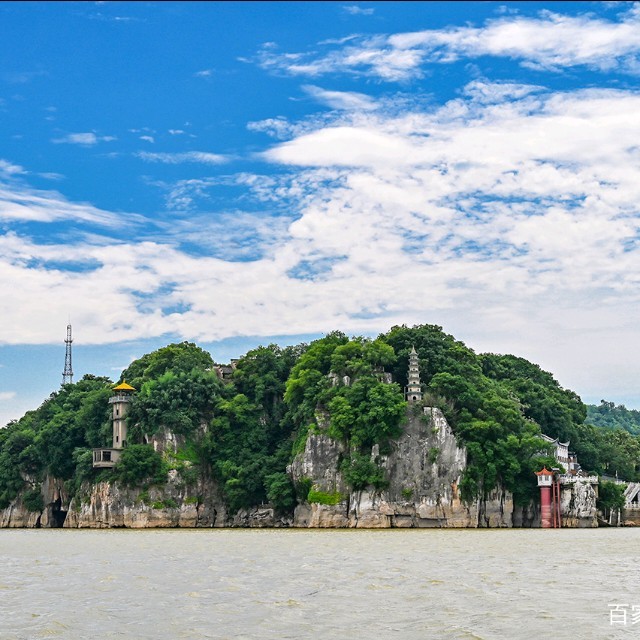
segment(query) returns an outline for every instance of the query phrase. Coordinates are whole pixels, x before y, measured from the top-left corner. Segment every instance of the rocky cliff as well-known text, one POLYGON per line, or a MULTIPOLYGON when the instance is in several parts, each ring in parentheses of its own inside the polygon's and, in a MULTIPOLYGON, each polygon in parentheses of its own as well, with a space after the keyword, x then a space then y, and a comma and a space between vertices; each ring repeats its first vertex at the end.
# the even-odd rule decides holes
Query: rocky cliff
MULTIPOLYGON (((382 453, 376 445, 370 454, 385 470, 389 483, 385 490, 350 490, 340 472, 340 464, 347 452, 344 445, 328 436, 326 420, 318 416, 318 428, 308 435, 304 451, 297 455, 288 470, 295 483, 312 488, 309 501, 304 501, 296 507, 293 517, 280 517, 267 504, 233 514, 228 512, 219 488, 213 479, 201 479, 193 486, 184 484, 176 471, 170 472, 168 482, 163 487, 129 488, 106 482, 84 485, 73 499, 69 498, 61 481, 48 477, 42 484, 43 510, 30 512, 20 497, 0 513, 0 527, 134 528, 181 527, 269 527, 370 528, 485 527, 540 526, 540 514, 536 504, 515 508, 510 493, 497 489, 485 499, 466 504, 460 499, 459 486, 466 464, 466 451, 458 445, 450 427, 439 409, 413 405, 409 408, 402 436, 393 442, 388 452, 382 453)), ((563 527, 597 527, 594 485, 584 481, 576 480, 563 486, 561 496, 563 527)), ((178 444, 170 433, 164 433, 150 443, 158 450, 175 452, 178 444)))
POLYGON ((37 528, 41 527, 53 528, 62 526, 65 520, 68 497, 64 488, 64 483, 58 479, 46 477, 41 487, 43 509, 35 511, 30 509, 25 503, 21 494, 8 507, 0 511, 0 528, 37 528))
POLYGON ((561 487, 560 502, 561 506, 562 526, 573 528, 589 528, 598 526, 597 519, 597 510, 596 503, 597 497, 596 486, 587 478, 576 477, 568 479, 561 487))
POLYGON ((402 436, 392 444, 391 451, 383 456, 375 446, 370 454, 386 471, 389 482, 388 488, 380 491, 349 491, 339 470, 341 460, 346 452, 342 444, 328 437, 322 419, 318 420, 319 431, 309 434, 304 451, 296 457, 289 469, 295 483, 311 485, 313 489, 311 496, 321 499, 299 505, 295 511, 293 525, 299 527, 347 527, 370 528, 404 527, 509 527, 512 523, 513 500, 508 492, 496 491, 486 500, 467 505, 461 501, 458 488, 466 463, 466 451, 459 447, 449 425, 439 409, 414 405, 409 409, 402 436), (323 496, 332 496, 336 504, 322 503, 323 496))
POLYGON ((213 483, 201 483, 196 487, 191 488, 182 484, 176 472, 170 472, 167 484, 162 487, 151 487, 145 490, 138 488, 132 489, 105 482, 83 487, 79 494, 70 502, 64 526, 74 528, 110 528, 121 527, 132 528, 203 527, 224 526, 226 519, 225 507, 213 483))
MULTIPOLYGON (((402 436, 393 444, 389 453, 383 456, 375 446, 370 455, 387 471, 390 486, 380 491, 350 491, 340 473, 340 463, 346 452, 344 446, 327 436, 325 422, 320 416, 317 431, 309 435, 303 452, 296 457, 289 470, 295 482, 312 486, 311 501, 299 505, 295 510, 293 527, 355 527, 359 528, 416 527, 540 527, 540 515, 537 502, 524 507, 516 507, 509 492, 497 489, 485 499, 466 504, 461 500, 458 488, 466 463, 466 450, 459 447, 448 423, 439 409, 415 405, 410 407, 402 436)), ((563 527, 596 527, 596 490, 591 482, 576 478, 561 487, 561 510, 563 527)))

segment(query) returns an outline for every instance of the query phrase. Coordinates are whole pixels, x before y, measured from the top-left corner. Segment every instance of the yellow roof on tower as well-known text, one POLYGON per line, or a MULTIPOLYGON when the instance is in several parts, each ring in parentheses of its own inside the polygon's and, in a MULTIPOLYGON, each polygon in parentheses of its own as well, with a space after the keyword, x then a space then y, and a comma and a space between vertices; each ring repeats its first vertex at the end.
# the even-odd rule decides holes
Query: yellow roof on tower
POLYGON ((124 382, 113 388, 114 391, 136 391, 136 389, 130 385, 125 382, 124 382))

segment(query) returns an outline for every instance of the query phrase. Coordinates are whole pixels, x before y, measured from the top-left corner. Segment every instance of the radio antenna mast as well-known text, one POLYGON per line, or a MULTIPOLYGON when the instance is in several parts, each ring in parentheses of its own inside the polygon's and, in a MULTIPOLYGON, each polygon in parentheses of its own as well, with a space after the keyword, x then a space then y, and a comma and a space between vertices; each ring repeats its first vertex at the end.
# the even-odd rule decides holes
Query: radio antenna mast
POLYGON ((65 340, 66 349, 65 354, 65 364, 64 368, 62 381, 62 385, 67 384, 71 384, 73 380, 72 361, 72 329, 71 324, 67 324, 67 336, 65 340))

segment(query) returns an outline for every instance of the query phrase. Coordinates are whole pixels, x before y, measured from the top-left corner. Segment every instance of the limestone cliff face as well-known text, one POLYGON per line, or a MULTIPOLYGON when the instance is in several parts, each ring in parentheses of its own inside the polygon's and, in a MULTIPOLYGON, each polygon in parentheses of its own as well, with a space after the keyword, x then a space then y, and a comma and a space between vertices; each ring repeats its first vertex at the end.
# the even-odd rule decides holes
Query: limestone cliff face
POLYGON ((63 484, 60 480, 47 478, 43 484, 42 491, 45 503, 44 510, 35 512, 29 511, 19 496, 5 509, 0 511, 0 528, 49 528, 53 527, 76 528, 183 528, 206 527, 245 527, 258 528, 291 526, 291 519, 279 515, 268 505, 240 511, 234 514, 228 512, 215 481, 201 481, 196 487, 185 487, 175 472, 170 472, 167 484, 161 487, 139 488, 127 488, 115 483, 102 482, 94 485, 85 484, 71 501, 64 491, 63 484))
POLYGON ((65 518, 65 506, 68 502, 68 497, 65 490, 63 481, 47 476, 41 486, 44 509, 40 511, 30 511, 24 503, 20 494, 8 507, 0 511, 0 528, 35 528, 44 527, 49 528, 62 526, 65 518))
POLYGON ((510 527, 512 522, 513 501, 509 493, 497 490, 485 501, 478 501, 470 505, 462 503, 458 489, 461 477, 466 465, 466 450, 457 446, 455 437, 441 411, 436 408, 422 408, 415 404, 409 410, 402 436, 393 443, 390 453, 381 456, 375 446, 371 453, 386 470, 390 485, 383 491, 349 491, 339 470, 341 460, 345 453, 344 446, 324 433, 321 419, 319 432, 309 434, 304 451, 296 457, 289 470, 295 482, 311 482, 316 493, 343 498, 336 504, 305 503, 296 508, 293 525, 300 527, 348 527, 371 528, 402 527, 510 527))
MULTIPOLYGON (((176 470, 170 470, 166 484, 162 486, 127 488, 118 483, 104 482, 84 485, 68 505, 64 528, 125 528, 222 527, 227 526, 228 513, 217 483, 211 478, 200 478, 195 485, 186 485, 176 470)), ((185 444, 185 436, 178 435, 163 426, 147 442, 156 451, 165 455, 175 455, 185 444)))
POLYGON ((25 506, 19 496, 6 508, 0 511, 0 527, 5 528, 35 528, 41 526, 42 513, 29 511, 25 506))
POLYGON ((151 487, 147 491, 139 488, 129 489, 116 483, 112 484, 104 482, 89 486, 83 486, 79 494, 71 500, 64 526, 68 528, 115 528, 119 527, 136 528, 205 527, 226 526, 226 509, 214 483, 201 483, 196 487, 187 487, 181 483, 176 472, 170 472, 167 484, 162 487, 151 487))
POLYGON ((164 487, 152 487, 147 490, 124 488, 117 484, 101 483, 85 488, 85 493, 71 502, 64 526, 70 528, 183 528, 206 527, 253 527, 258 528, 288 526, 288 521, 277 516, 272 508, 260 507, 240 511, 236 514, 229 514, 214 481, 202 482, 196 487, 185 488, 175 473, 170 473, 169 481, 164 487))
MULTIPOLYGON (((485 527, 540 527, 540 515, 537 503, 515 509, 510 493, 498 489, 486 498, 466 505, 459 496, 459 484, 466 465, 466 450, 458 446, 451 429, 440 410, 413 405, 409 408, 402 435, 393 443, 389 452, 382 455, 375 446, 370 453, 386 471, 389 484, 385 490, 350 491, 340 471, 340 465, 347 452, 344 444, 327 436, 326 418, 318 416, 318 429, 308 435, 304 451, 296 456, 288 470, 295 483, 312 483, 315 501, 297 505, 293 518, 279 516, 268 504, 229 514, 219 488, 213 479, 202 479, 194 486, 184 485, 177 471, 170 472, 167 484, 161 487, 129 488, 106 482, 83 486, 76 496, 70 499, 61 480, 47 477, 41 487, 44 509, 40 512, 30 512, 20 497, 0 513, 0 527, 133 528, 188 527, 301 527, 336 528, 485 527)), ((563 527, 596 527, 596 491, 589 481, 576 478, 562 486, 561 507, 563 527)), ((169 432, 163 432, 149 443, 157 450, 174 454, 182 443, 169 432)))
MULTIPOLYGON (((389 484, 387 489, 380 491, 350 491, 339 471, 341 461, 346 452, 343 445, 326 435, 325 419, 318 419, 319 432, 309 434, 304 451, 296 457, 289 470, 295 482, 311 482, 316 494, 341 498, 337 504, 303 503, 295 509, 293 527, 360 527, 364 528, 409 527, 540 527, 540 511, 537 501, 525 507, 515 507, 511 494, 503 489, 496 489, 486 498, 466 505, 459 496, 459 484, 466 465, 466 450, 458 446, 450 427, 440 409, 410 407, 402 436, 394 443, 389 455, 381 455, 375 446, 371 453, 385 469, 389 484)), ((561 513, 563 527, 597 527, 596 491, 589 479, 571 478, 561 489, 561 513)))
POLYGON ((598 526, 597 519, 597 510, 596 503, 597 495, 594 486, 587 479, 575 478, 569 483, 563 484, 560 497, 562 522, 562 527, 568 527, 589 528, 598 526))

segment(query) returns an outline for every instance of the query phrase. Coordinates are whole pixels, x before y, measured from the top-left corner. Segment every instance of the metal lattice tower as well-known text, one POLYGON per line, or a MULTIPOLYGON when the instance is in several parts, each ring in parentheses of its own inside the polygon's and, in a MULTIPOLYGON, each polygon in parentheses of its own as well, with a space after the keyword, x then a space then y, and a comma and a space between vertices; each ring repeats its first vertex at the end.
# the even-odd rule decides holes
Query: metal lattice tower
POLYGON ((71 384, 73 380, 72 361, 72 331, 71 324, 67 324, 67 336, 65 340, 66 349, 65 356, 65 363, 62 382, 63 385, 68 383, 71 384))

